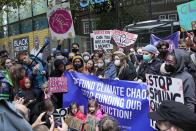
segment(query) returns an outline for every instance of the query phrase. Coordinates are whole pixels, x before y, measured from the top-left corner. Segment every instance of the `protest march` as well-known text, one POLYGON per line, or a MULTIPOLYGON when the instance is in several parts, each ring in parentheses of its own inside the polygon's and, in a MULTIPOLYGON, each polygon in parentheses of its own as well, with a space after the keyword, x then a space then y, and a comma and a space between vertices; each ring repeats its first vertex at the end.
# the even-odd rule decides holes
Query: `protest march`
MULTIPOLYGON (((0 48, 0 131, 196 131, 196 26, 196 1, 182 2, 175 7, 179 20, 178 22, 179 30, 172 28, 176 24, 168 22, 172 26, 170 33, 164 34, 158 33, 154 30, 162 31, 167 27, 168 23, 158 23, 162 24, 156 29, 154 24, 150 25, 150 21, 137 23, 136 21, 122 28, 98 28, 94 28, 95 24, 93 15, 101 10, 108 12, 114 9, 117 10, 116 14, 119 18, 122 12, 118 12, 118 9, 122 8, 124 3, 114 3, 118 0, 113 1, 107 0, 94 0, 80 1, 76 3, 83 11, 86 22, 92 24, 87 34, 91 47, 83 45, 84 37, 80 39, 75 28, 81 24, 76 22, 81 16, 75 15, 78 8, 70 1, 61 1, 53 0, 47 1, 39 11, 37 3, 31 1, 32 14, 32 19, 20 13, 18 19, 25 23, 19 25, 26 27, 19 30, 24 31, 29 25, 26 23, 29 19, 38 25, 32 28, 34 35, 39 25, 43 25, 47 23, 48 33, 47 37, 37 35, 33 39, 24 33, 21 38, 12 36, 11 46, 0 48), (135 30, 148 29, 148 34, 144 38, 143 34, 135 30), (46 22, 41 18, 43 10, 45 10, 46 22), (69 49, 65 48, 66 46, 65 41, 69 43, 69 49), (85 14, 85 8, 88 8, 89 14, 85 14), (140 42, 147 38, 147 43, 140 42), (33 42, 35 48, 32 48, 31 42, 33 42), (107 7, 101 8, 102 4, 107 7), (90 21, 86 21, 87 17, 90 21)), ((0 24, 1 30, 13 30, 15 21, 10 18, 8 18, 8 25, 0 24), (9 21, 13 21, 10 25, 9 21)), ((15 15, 13 13, 5 15, 2 11, 2 17, 15 15)), ((24 5, 21 3, 17 8, 19 12, 24 5)), ((8 3, 3 9, 8 8, 14 3, 8 3)), ((152 1, 150 7, 157 3, 152 1)), ((165 6, 167 6, 168 1, 164 1, 165 6)), ((153 7, 149 12, 153 13, 153 7)), ((119 20, 117 24, 123 24, 119 20)), ((159 20, 155 22, 166 22, 159 20)), ((11 36, 9 32, 7 38, 11 36)), ((6 33, 0 32, 1 35, 6 33)), ((0 38, 0 46, 2 41, 0 38)))

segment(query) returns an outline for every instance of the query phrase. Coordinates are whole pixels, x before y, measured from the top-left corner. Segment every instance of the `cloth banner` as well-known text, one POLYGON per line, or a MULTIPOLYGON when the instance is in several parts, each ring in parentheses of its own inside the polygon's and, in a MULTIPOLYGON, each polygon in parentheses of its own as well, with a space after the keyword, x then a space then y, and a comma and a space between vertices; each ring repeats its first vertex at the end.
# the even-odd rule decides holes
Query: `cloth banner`
POLYGON ((88 98, 93 98, 97 100, 102 110, 109 115, 110 115, 117 119, 120 125, 121 130, 132 131, 155 131, 150 126, 150 119, 148 118, 149 106, 147 98, 147 85, 135 82, 105 79, 101 79, 95 76, 87 75, 75 72, 66 72, 64 75, 67 79, 69 91, 68 93, 64 93, 63 100, 63 107, 67 107, 73 102, 77 102, 80 106, 84 106, 85 113, 87 112, 88 102, 88 98))
POLYGON ((169 43, 170 47, 169 46, 169 51, 171 51, 176 48, 178 48, 179 34, 179 32, 176 32, 162 39, 158 37, 153 34, 151 34, 150 43, 151 44, 155 46, 157 46, 157 44, 161 41, 165 41, 169 43))
POLYGON ((192 30, 192 25, 195 20, 196 22, 196 0, 183 4, 178 5, 177 8, 179 19, 180 25, 182 29, 183 27, 183 30, 190 31, 188 30, 192 30))
POLYGON ((67 2, 60 5, 56 6, 51 9, 47 12, 47 16, 49 25, 49 28, 51 33, 52 39, 57 38, 57 39, 61 39, 74 38, 75 37, 75 33, 73 23, 71 12, 70 9, 69 11, 70 6, 69 2, 67 2))

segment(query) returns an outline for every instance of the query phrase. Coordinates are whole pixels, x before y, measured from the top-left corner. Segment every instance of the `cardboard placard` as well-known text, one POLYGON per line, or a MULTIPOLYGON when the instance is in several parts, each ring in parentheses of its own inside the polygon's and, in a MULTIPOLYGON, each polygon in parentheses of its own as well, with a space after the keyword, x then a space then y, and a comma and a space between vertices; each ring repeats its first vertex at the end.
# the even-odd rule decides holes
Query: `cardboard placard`
POLYGON ((64 77, 49 77, 49 92, 53 93, 57 93, 66 92, 68 91, 67 86, 67 79, 64 77))

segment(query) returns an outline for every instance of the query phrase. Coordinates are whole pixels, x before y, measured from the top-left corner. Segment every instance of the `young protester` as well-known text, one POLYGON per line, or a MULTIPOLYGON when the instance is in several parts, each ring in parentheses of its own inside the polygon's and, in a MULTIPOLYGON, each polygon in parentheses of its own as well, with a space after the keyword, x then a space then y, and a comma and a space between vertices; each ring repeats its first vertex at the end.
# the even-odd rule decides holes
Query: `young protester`
POLYGON ((184 60, 185 54, 184 56, 184 51, 180 49, 175 49, 172 53, 168 54, 168 56, 166 58, 165 63, 162 64, 160 70, 161 74, 164 75, 175 78, 177 78, 181 79, 183 83, 183 87, 184 99, 185 105, 187 105, 191 111, 192 110, 194 113, 196 101, 196 88, 193 77, 186 71, 184 69, 184 60))
POLYGON ((84 72, 83 73, 91 75, 94 75, 95 74, 95 70, 94 61, 91 59, 89 59, 86 64, 84 68, 84 72))
POLYGON ((75 56, 72 61, 74 69, 74 71, 76 71, 82 73, 84 72, 84 62, 81 56, 77 55, 79 56, 75 56))
POLYGON ((99 58, 98 61, 98 69, 97 67, 95 75, 99 77, 100 78, 104 78, 104 76, 105 64, 103 58, 99 58))
POLYGON ((137 75, 137 79, 140 81, 141 79, 141 81, 146 82, 146 79, 145 74, 152 74, 159 75, 160 73, 160 67, 162 63, 161 61, 156 58, 159 52, 158 51, 156 47, 152 45, 148 45, 144 47, 143 50, 143 62, 139 67, 137 75))
POLYGON ((72 102, 69 107, 69 113, 70 115, 75 117, 76 118, 77 118, 85 122, 86 120, 86 115, 85 117, 84 113, 81 112, 79 107, 77 103, 76 102, 72 102))
POLYGON ((103 118, 103 114, 102 111, 99 106, 96 100, 92 99, 90 99, 88 103, 88 114, 95 117, 97 121, 98 119, 98 121, 101 120, 103 118))
POLYGON ((125 54, 124 53, 120 51, 116 51, 115 53, 114 51, 114 60, 115 58, 114 63, 115 64, 117 71, 117 78, 121 80, 134 80, 136 76, 136 71, 134 65, 127 59, 125 54))

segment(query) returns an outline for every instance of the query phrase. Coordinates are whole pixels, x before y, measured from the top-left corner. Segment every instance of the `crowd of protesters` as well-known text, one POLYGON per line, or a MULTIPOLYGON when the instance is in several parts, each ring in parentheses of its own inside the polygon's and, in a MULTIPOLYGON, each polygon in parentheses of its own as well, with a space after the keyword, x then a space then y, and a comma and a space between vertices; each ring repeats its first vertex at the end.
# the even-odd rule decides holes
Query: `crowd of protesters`
MULTIPOLYGON (((1 129, 10 130, 8 131, 15 130, 25 131, 29 130, 42 131, 49 130, 53 131, 55 127, 53 113, 55 109, 62 108, 63 93, 55 93, 53 94, 48 91, 48 77, 62 77, 66 71, 74 71, 90 75, 94 75, 103 79, 126 80, 131 81, 146 82, 145 74, 150 74, 167 76, 181 79, 183 83, 184 100, 184 104, 194 115, 196 102, 196 43, 195 36, 192 40, 193 34, 188 33, 185 42, 187 46, 181 47, 181 43, 179 40, 179 48, 169 51, 169 43, 162 41, 156 46, 148 44, 145 47, 139 48, 124 49, 120 48, 112 52, 107 52, 102 49, 91 54, 88 52, 80 52, 79 48, 79 44, 75 43, 72 44, 72 49, 70 53, 61 52, 61 44, 58 44, 57 49, 44 61, 41 59, 24 51, 19 52, 15 60, 11 59, 7 51, 0 51, 0 98, 0 113, 3 109, 7 115, 1 115, 6 118, 0 122, 1 129), (45 117, 47 113, 48 116, 48 123, 45 117)), ((69 114, 85 122, 88 115, 95 116, 101 125, 97 126, 97 130, 106 131, 116 131, 120 130, 116 121, 103 112, 95 100, 89 100, 88 114, 86 115, 79 109, 78 104, 74 102, 70 105, 69 114)), ((62 125, 57 127, 59 131, 65 131, 69 128, 63 118, 61 120, 62 125)))

